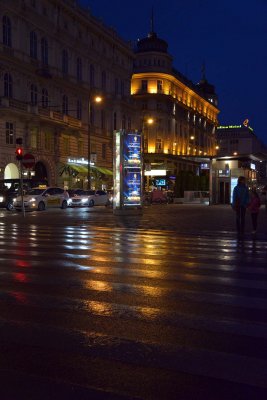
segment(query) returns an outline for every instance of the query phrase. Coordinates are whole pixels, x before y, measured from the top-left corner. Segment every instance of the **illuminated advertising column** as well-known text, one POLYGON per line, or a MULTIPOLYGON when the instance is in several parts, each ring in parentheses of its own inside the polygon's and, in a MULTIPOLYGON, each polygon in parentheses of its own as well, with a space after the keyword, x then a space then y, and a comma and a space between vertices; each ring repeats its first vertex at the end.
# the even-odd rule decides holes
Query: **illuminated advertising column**
POLYGON ((142 146, 141 133, 137 131, 126 131, 122 130, 114 133, 114 139, 114 191, 113 206, 114 210, 123 210, 140 209, 142 205, 142 182, 143 176, 142 153, 142 146))

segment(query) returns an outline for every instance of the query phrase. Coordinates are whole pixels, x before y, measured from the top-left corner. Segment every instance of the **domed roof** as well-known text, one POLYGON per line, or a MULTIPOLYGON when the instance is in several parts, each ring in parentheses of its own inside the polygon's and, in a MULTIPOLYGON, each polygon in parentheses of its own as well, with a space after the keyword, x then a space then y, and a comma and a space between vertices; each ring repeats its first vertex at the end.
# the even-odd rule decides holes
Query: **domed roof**
POLYGON ((215 89, 214 85, 210 84, 205 78, 203 80, 202 78, 198 84, 197 82, 197 86, 199 89, 207 94, 215 95, 215 89))
POLYGON ((167 53, 168 51, 168 45, 166 41, 162 39, 158 38, 157 34, 153 31, 149 33, 147 37, 139 40, 138 39, 136 53, 145 52, 152 52, 154 51, 163 53, 167 53))

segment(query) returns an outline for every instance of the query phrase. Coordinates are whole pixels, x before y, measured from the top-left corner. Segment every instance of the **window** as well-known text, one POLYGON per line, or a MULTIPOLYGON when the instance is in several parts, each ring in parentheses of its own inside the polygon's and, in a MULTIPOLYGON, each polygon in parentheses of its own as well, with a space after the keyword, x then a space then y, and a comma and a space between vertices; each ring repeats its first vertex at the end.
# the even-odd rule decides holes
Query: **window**
POLYGON ((32 84, 30 89, 31 103, 33 105, 37 105, 37 86, 34 84, 32 84))
POLYGON ((12 47, 11 34, 11 22, 9 17, 7 16, 3 16, 3 43, 5 46, 12 47))
POLYGON ((125 94, 125 86, 124 81, 121 81, 121 95, 124 96, 125 94))
POLYGON ((103 90, 106 90, 106 72, 104 71, 102 71, 101 80, 101 85, 103 90))
POLYGON ((131 128, 131 119, 132 118, 128 117, 128 126, 127 127, 129 131, 131 128))
POLYGON ((113 129, 116 130, 117 128, 117 114, 118 113, 114 112, 113 117, 113 129))
POLYGON ((47 66, 48 64, 48 43, 46 38, 42 38, 41 41, 41 60, 43 64, 43 65, 47 66))
POLYGON ((77 119, 81 120, 82 118, 82 104, 81 100, 78 99, 77 102, 77 119))
POLYGON ((95 70, 94 65, 90 65, 90 77, 89 75, 90 85, 92 87, 94 87, 95 83, 95 70))
POLYGON ((156 139, 156 144, 155 148, 156 152, 161 152, 162 150, 162 140, 160 139, 156 139))
POLYGON ((70 143, 69 138, 67 137, 63 137, 63 153, 67 155, 69 155, 70 143))
POLYGON ((142 80, 141 84, 142 86, 142 91, 146 91, 147 93, 148 85, 148 81, 146 80, 142 80))
POLYGON ((105 111, 103 110, 101 110, 101 129, 105 129, 106 127, 106 118, 105 111))
POLYGON ((106 159, 106 145, 104 142, 102 145, 102 159, 106 159))
POLYGON ((7 72, 4 76, 4 96, 7 97, 12 98, 13 96, 13 81, 12 76, 8 73, 7 72))
POLYGON ((33 31, 31 32, 30 33, 30 57, 36 59, 37 59, 37 36, 35 32, 33 31))
POLYGON ((68 66, 69 62, 68 52, 65 48, 62 52, 62 70, 63 74, 68 74, 69 64, 68 66))
POLYGON ((47 89, 43 88, 42 91, 42 107, 44 108, 48 108, 49 102, 48 96, 48 92, 47 89))
POLYGON ((53 137, 51 132, 45 132, 45 142, 44 144, 45 150, 50 151, 52 150, 52 145, 53 137))
POLYGON ((14 144, 14 126, 12 122, 6 122, 6 144, 14 144))
POLYGON ((66 115, 68 115, 68 97, 65 95, 63 95, 62 100, 62 113, 66 115))
POLYGON ((79 139, 77 144, 78 152, 78 157, 84 156, 83 155, 83 141, 80 139, 79 139))
POLYGON ((30 131, 30 146, 31 148, 36 149, 37 147, 37 142, 38 132, 38 128, 32 128, 30 131))
POLYGON ((115 95, 118 95, 119 91, 119 85, 117 77, 115 80, 115 95))
POLYGON ((161 80, 157 80, 157 90, 158 92, 162 92, 163 88, 163 81, 161 80))
POLYGON ((122 117, 122 129, 126 129, 126 118, 124 114, 122 117))
POLYGON ((78 81, 82 81, 82 61, 80 57, 78 57, 76 63, 76 76, 78 81))

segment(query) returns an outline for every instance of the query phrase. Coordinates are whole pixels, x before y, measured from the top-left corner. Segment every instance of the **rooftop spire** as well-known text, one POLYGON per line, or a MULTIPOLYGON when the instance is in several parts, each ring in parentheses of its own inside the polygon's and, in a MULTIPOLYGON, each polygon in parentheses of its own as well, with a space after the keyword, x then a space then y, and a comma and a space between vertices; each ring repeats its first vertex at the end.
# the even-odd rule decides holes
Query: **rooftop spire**
POLYGON ((156 36, 154 29, 154 9, 152 5, 151 15, 150 22, 150 34, 149 32, 148 37, 151 37, 156 36))

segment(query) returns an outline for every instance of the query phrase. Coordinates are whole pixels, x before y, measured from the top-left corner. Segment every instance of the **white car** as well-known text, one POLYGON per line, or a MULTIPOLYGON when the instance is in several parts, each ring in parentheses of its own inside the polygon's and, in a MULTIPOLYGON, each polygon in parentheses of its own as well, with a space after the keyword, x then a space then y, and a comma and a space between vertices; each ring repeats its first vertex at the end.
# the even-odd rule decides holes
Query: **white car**
POLYGON ((79 191, 73 194, 70 198, 68 204, 71 207, 77 207, 88 206, 90 207, 102 205, 104 206, 108 204, 108 193, 102 190, 85 190, 83 191, 79 190, 79 191))
MULTIPOLYGON (((24 206, 25 210, 33 210, 35 209, 41 211, 45 210, 47 208, 55 207, 59 207, 63 209, 67 208, 69 199, 69 195, 64 189, 57 187, 39 187, 29 190, 23 197, 24 206)), ((19 195, 14 201, 14 207, 17 211, 22 209, 22 199, 19 195)))

